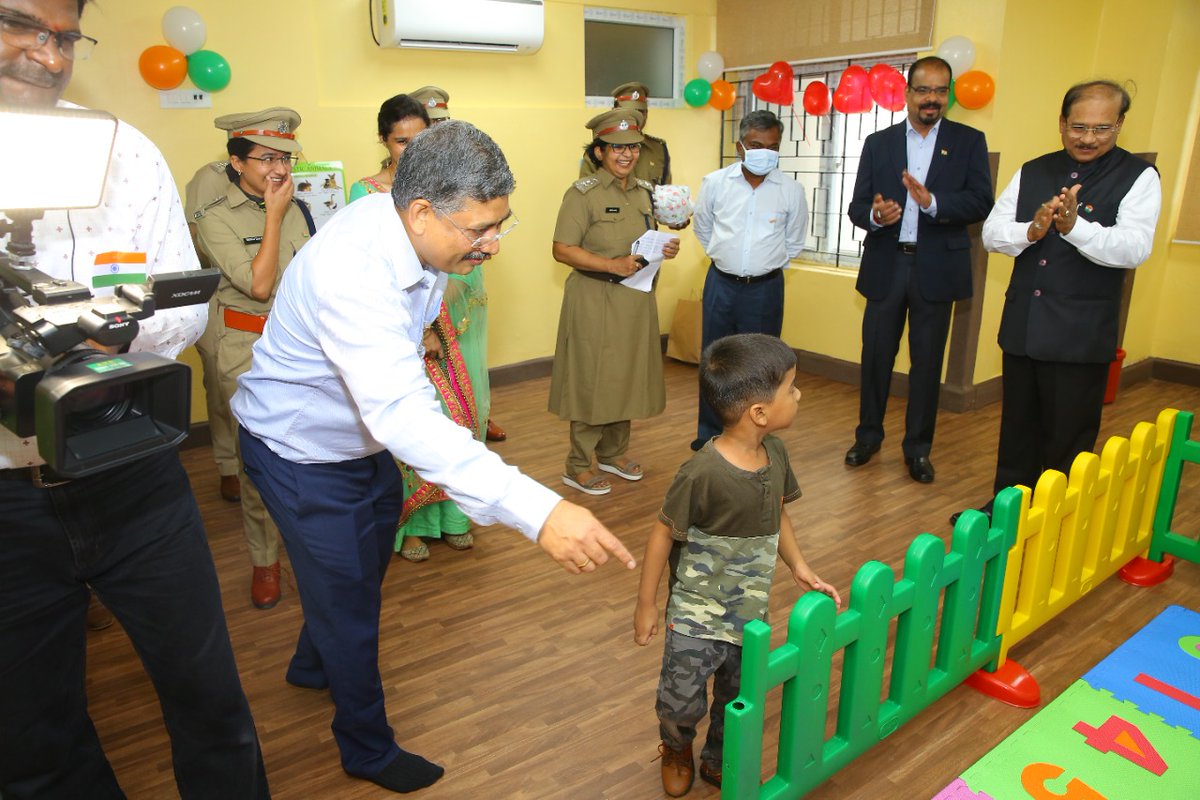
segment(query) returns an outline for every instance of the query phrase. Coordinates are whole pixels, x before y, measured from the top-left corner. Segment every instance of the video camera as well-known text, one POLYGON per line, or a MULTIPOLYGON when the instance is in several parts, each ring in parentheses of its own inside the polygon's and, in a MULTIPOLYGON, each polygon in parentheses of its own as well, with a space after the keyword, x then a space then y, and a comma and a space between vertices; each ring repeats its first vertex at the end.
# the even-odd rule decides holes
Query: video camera
MULTIPOLYGON (((80 477, 140 458, 181 442, 190 428, 191 369, 186 365, 149 352, 111 354, 86 345, 89 341, 107 347, 126 348, 138 334, 139 322, 160 310, 206 302, 218 286, 219 270, 195 270, 150 276, 146 283, 117 284, 112 296, 95 298, 84 284, 54 278, 37 269, 32 233, 32 220, 42 217, 42 209, 11 208, 12 200, 0 195, 0 208, 9 221, 0 221, 0 235, 9 234, 8 251, 0 254, 0 424, 22 437, 37 436, 39 453, 53 471, 66 478, 80 477)), ((82 112, 92 118, 103 115, 113 122, 107 145, 110 151, 116 120, 98 112, 82 112)), ((98 187, 103 188, 104 169, 98 187)))

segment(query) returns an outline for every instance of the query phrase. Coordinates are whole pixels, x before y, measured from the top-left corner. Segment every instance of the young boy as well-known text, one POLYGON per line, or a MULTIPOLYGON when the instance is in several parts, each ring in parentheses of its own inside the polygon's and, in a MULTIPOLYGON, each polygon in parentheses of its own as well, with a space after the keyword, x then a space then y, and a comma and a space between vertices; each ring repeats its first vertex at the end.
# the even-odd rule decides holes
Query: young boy
POLYGON ((739 694, 742 629, 749 620, 765 618, 777 551, 799 586, 825 592, 840 606, 840 595, 812 571, 801 554, 783 504, 801 496, 784 444, 770 433, 789 427, 795 417, 800 393, 794 384, 796 360, 793 351, 778 338, 762 334, 740 334, 716 340, 702 353, 700 380, 703 395, 722 420, 723 434, 710 440, 681 467, 665 499, 647 545, 634 620, 636 644, 647 645, 658 629, 657 591, 665 565, 671 564, 666 620, 665 649, 656 706, 660 724, 663 787, 668 796, 679 797, 691 790, 694 774, 692 746, 697 724, 707 711, 707 678, 715 674, 710 725, 701 757, 700 778, 720 786, 725 705, 739 694))

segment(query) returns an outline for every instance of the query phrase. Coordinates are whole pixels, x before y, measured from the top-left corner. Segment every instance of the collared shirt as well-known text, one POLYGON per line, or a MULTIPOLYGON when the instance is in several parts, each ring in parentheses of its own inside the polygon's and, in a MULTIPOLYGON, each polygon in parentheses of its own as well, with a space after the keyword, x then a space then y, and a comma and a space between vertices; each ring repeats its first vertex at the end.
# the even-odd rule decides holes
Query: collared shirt
POLYGON ((799 256, 803 250, 808 222, 808 214, 804 187, 778 169, 772 170, 757 188, 751 187, 742 172, 740 161, 704 176, 693 220, 695 233, 706 253, 722 271, 740 277, 751 277, 765 274, 786 266, 790 260, 799 256))
POLYGON ((428 481, 438 485, 473 519, 482 524, 501 522, 535 539, 559 496, 508 465, 444 415, 424 369, 421 345, 423 329, 436 317, 448 276, 422 266, 388 193, 362 197, 333 216, 291 262, 281 282, 262 338, 255 344, 251 369, 241 377, 230 407, 239 422, 281 457, 299 463, 334 463, 368 456, 387 449, 428 481))
MULTIPOLYGON (((1151 252, 1156 225, 1161 206, 1161 181, 1156 169, 1147 168, 1136 180, 1119 205, 1116 224, 1108 227, 1077 216, 1071 231, 1063 236, 1063 240, 1075 247, 1081 255, 1098 265, 1115 268, 1134 268, 1146 260, 1151 252)), ((1018 169, 1011 181, 1001 194, 983 226, 982 240, 986 250, 1016 257, 1033 244, 1027 237, 1030 223, 1015 220, 1022 169, 1018 169)))
MULTIPOLYGON (((33 222, 33 240, 37 249, 38 269, 56 278, 81 282, 97 297, 111 296, 114 290, 102 280, 103 259, 111 253, 145 255, 145 276, 199 268, 180 200, 166 161, 155 145, 131 125, 118 122, 100 206, 94 208, 45 212, 43 218, 33 222)), ((160 311, 139 322, 139 332, 129 351, 151 351, 172 359, 201 336, 207 320, 207 303, 160 311)), ((0 469, 29 466, 45 463, 37 452, 36 438, 20 438, 0 426, 0 469)), ((70 103, 59 102, 59 108, 80 108, 70 103)))
MULTIPOLYGON (((914 128, 910 120, 906 118, 906 148, 908 173, 921 184, 925 186, 941 122, 940 118, 923 138, 914 128)), ((925 213, 932 218, 936 217, 937 209, 936 198, 931 195, 930 207, 922 209, 910 193, 906 193, 906 201, 901 221, 899 239, 901 243, 917 243, 919 213, 925 213)))

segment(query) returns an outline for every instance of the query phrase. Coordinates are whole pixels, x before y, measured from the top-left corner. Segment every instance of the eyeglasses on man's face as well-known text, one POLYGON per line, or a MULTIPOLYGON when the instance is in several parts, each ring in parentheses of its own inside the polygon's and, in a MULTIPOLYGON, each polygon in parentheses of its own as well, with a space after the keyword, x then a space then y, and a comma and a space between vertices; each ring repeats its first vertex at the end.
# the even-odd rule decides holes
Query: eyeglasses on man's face
POLYGON ((66 60, 84 60, 89 56, 97 43, 97 40, 75 31, 54 31, 29 19, 12 13, 0 7, 0 37, 7 45, 28 51, 40 50, 53 38, 59 55, 66 60))
POLYGON ((1083 139, 1089 132, 1098 140, 1107 140, 1119 132, 1120 124, 1105 124, 1093 126, 1089 126, 1077 123, 1067 125, 1067 130, 1070 136, 1075 139, 1083 139))
MULTIPOLYGON (((520 222, 513 214, 509 219, 509 224, 498 232, 490 235, 485 232, 491 228, 481 230, 461 227, 450 217, 448 213, 432 205, 436 213, 442 216, 470 242, 470 249, 475 250, 498 241, 513 231, 520 222)), ((495 227, 499 228, 502 223, 498 223, 495 227)))
POLYGON ((950 90, 950 86, 938 86, 934 87, 921 85, 923 86, 911 86, 907 88, 919 97, 926 97, 933 95, 941 98, 945 98, 949 96, 950 90))
POLYGON ((275 164, 279 164, 285 167, 289 168, 298 161, 298 157, 286 155, 267 155, 263 156, 245 156, 245 160, 253 160, 261 163, 268 168, 272 168, 275 164))

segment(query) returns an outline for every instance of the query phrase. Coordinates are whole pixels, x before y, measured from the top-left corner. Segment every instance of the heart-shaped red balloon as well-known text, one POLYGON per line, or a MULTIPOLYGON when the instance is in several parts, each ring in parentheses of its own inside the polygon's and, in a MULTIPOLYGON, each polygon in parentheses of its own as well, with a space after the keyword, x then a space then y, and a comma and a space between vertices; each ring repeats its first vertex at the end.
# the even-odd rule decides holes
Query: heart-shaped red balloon
POLYGON ((834 108, 843 114, 862 113, 870 110, 873 106, 870 91, 868 73, 862 66, 852 65, 844 71, 834 93, 833 102, 834 108))
POLYGON ((823 81, 812 81, 805 89, 803 96, 803 105, 807 113, 816 116, 823 116, 829 114, 831 107, 831 101, 829 89, 823 81))
POLYGON ((765 102, 783 105, 791 105, 794 99, 794 91, 793 86, 794 74, 790 65, 782 60, 772 64, 766 72, 756 77, 752 84, 752 91, 754 95, 765 102))
POLYGON ((902 110, 906 104, 906 80, 899 72, 889 65, 885 64, 877 64, 869 71, 868 78, 871 95, 875 102, 886 109, 893 112, 902 110))

